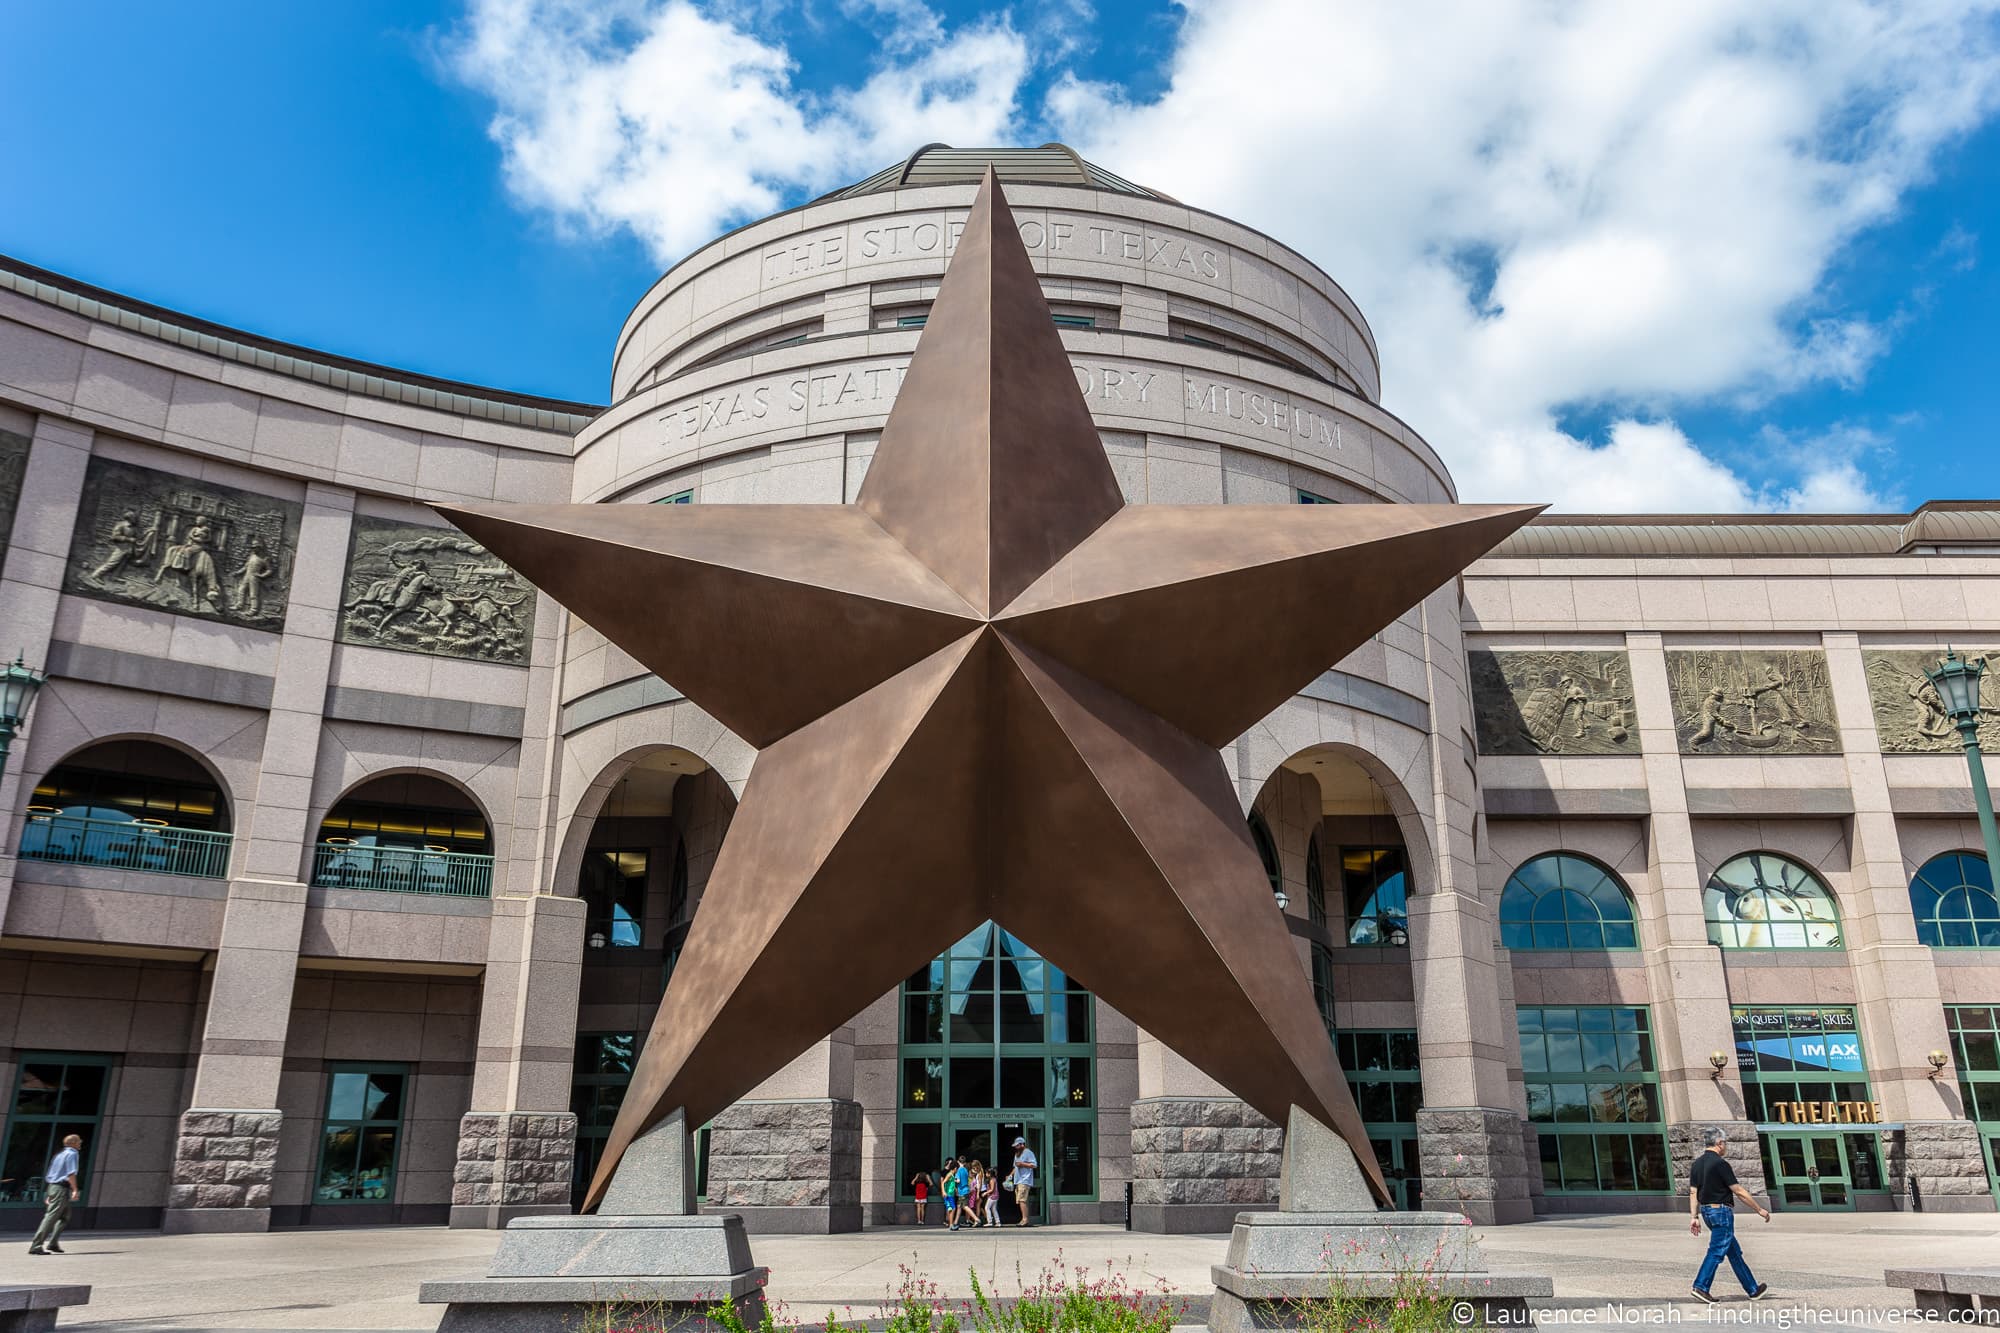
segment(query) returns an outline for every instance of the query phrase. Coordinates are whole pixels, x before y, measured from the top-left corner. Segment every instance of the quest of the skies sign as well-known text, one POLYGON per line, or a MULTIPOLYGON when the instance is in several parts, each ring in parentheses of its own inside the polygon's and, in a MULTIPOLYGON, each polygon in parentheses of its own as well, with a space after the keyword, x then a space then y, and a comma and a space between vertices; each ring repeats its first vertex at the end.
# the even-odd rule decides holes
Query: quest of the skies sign
MULTIPOLYGON (((1739 1067, 1760 1077, 1803 1076, 1802 1083, 1820 1076, 1864 1075, 1865 1067, 1853 1008, 1735 1008, 1732 1015, 1739 1067)), ((1777 1123, 1798 1124, 1881 1123, 1880 1103, 1855 1100, 1773 1101, 1768 1106, 1777 1123)))

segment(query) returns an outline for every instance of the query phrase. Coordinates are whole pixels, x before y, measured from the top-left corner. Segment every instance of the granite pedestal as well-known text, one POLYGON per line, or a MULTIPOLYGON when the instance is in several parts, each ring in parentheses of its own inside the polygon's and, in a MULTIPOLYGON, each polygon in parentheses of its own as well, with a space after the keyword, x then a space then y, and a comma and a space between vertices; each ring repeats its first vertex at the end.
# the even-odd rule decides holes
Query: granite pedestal
POLYGON ((622 1160, 597 1215, 517 1218, 508 1224, 485 1277, 424 1282, 418 1295, 422 1303, 448 1305, 438 1333, 549 1333, 582 1327, 591 1306, 635 1306, 656 1314, 663 1325, 699 1326, 703 1311, 727 1298, 752 1328, 762 1319, 767 1270, 754 1265, 742 1217, 732 1214, 699 1215, 695 1210, 690 1144, 684 1116, 678 1112, 634 1142, 622 1160))
POLYGON ((1378 1211, 1353 1154, 1342 1139, 1295 1106, 1289 1116, 1282 1158, 1279 1211, 1238 1214, 1224 1262, 1211 1270, 1216 1287, 1207 1325, 1215 1333, 1294 1327, 1300 1322, 1299 1303, 1329 1297, 1338 1283, 1343 1294, 1357 1299, 1393 1299, 1400 1284, 1422 1274, 1424 1288, 1454 1302, 1454 1323, 1526 1326, 1528 1301, 1553 1295, 1551 1278, 1488 1272, 1468 1220, 1460 1213, 1378 1211))

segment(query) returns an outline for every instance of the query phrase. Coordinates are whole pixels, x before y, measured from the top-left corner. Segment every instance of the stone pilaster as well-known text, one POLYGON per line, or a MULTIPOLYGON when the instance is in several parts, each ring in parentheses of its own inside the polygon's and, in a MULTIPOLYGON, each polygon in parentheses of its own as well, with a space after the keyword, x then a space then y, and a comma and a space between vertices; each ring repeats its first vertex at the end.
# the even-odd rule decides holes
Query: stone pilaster
POLYGON ((193 1109, 181 1114, 164 1228, 168 1232, 263 1231, 269 1228, 272 1183, 283 1116, 276 1110, 193 1109))
POLYGON ((1139 1099, 1132 1106, 1133 1229, 1164 1234, 1210 1233, 1228 1230, 1239 1212, 1270 1210, 1278 1205, 1283 1130, 1239 1100, 1228 1097, 1165 1096, 1139 1099))
POLYGON ((1929 1212, 1993 1212, 1996 1206, 1986 1172, 1983 1149, 1977 1127, 1966 1120, 1906 1122, 1903 1131, 1884 1135, 1887 1178, 1899 1208, 1919 1207, 1929 1212))
POLYGON ((169 1202, 161 1223, 166 1232, 261 1231, 269 1229, 276 1140, 282 1118, 277 1101, 305 910, 306 888, 302 885, 239 879, 231 882, 221 938, 210 983, 190 1111, 182 1117, 169 1202), (272 1150, 269 1157, 220 1158, 219 1151, 234 1152, 247 1137, 235 1128, 239 1120, 246 1126, 268 1124, 272 1150), (249 1162, 223 1171, 184 1172, 182 1168, 212 1161, 249 1162), (215 1174, 233 1177, 221 1180, 199 1178, 215 1174))
POLYGON ((1416 1113, 1425 1208, 1458 1211, 1480 1225, 1526 1220, 1532 1216, 1529 1177, 1523 1154, 1522 1120, 1512 1112, 1477 1107, 1425 1109, 1416 1113))
POLYGON ((576 1121, 569 1108, 583 945, 584 904, 574 896, 506 896, 493 899, 487 970, 483 982, 471 1105, 461 1121, 450 1226, 500 1228, 515 1217, 568 1213, 576 1121), (553 1173, 554 1181, 507 1174, 509 1168, 537 1177, 553 1173))
POLYGON ((861 1148, 863 1117, 860 1103, 843 1097, 818 1099, 738 1102, 717 1115, 709 1126, 706 1210, 741 1214, 750 1233, 823 1234, 861 1229, 861 1148))
POLYGON ((506 1217, 568 1211, 577 1120, 571 1113, 471 1112, 461 1118, 457 1164, 454 1169, 452 1204, 454 1222, 464 1213, 506 1217))

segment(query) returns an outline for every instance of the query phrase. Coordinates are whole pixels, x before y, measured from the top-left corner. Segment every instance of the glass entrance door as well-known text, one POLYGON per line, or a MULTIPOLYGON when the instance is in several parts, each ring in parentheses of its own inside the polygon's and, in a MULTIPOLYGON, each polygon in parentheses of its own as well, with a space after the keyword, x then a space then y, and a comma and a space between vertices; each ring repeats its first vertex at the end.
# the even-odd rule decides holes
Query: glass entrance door
POLYGON ((1774 1169, 1772 1188, 1775 1199, 1786 1209, 1844 1211, 1853 1209, 1853 1182, 1843 1137, 1837 1134, 1815 1135, 1772 1135, 1771 1165, 1774 1169))
MULTIPOLYGON (((1003 1224, 1011 1225, 1021 1220, 1012 1185, 1016 1149, 1012 1146, 1015 1138, 1025 1138, 1038 1163, 1043 1161, 1043 1146, 1046 1137, 1043 1123, 1032 1120, 1015 1120, 1003 1122, 967 1121, 953 1123, 951 1137, 953 1155, 964 1161, 978 1161, 996 1173, 1000 1180, 999 1215, 1003 1224)), ((1030 1198, 1030 1224, 1040 1224, 1046 1221, 1046 1172, 1038 1165, 1030 1198)))

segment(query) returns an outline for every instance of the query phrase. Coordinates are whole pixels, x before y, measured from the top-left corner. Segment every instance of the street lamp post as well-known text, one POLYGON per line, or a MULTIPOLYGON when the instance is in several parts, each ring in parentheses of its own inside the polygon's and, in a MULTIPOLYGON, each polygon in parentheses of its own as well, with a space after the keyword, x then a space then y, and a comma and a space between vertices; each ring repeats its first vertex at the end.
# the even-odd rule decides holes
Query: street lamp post
POLYGON ((1982 711, 1980 699, 1981 682, 1986 663, 1985 658, 1963 659, 1949 648, 1936 667, 1926 670, 1926 675, 1936 690, 1949 716, 1958 729, 1966 754, 1975 804, 1990 874, 2000 872, 2000 833, 1996 829, 1993 805, 1985 774, 1978 736, 1978 726, 1982 711))
POLYGON ((43 675, 26 667, 18 655, 16 661, 0 673, 0 775, 3 775, 12 742, 18 731, 35 694, 43 682, 43 675))

